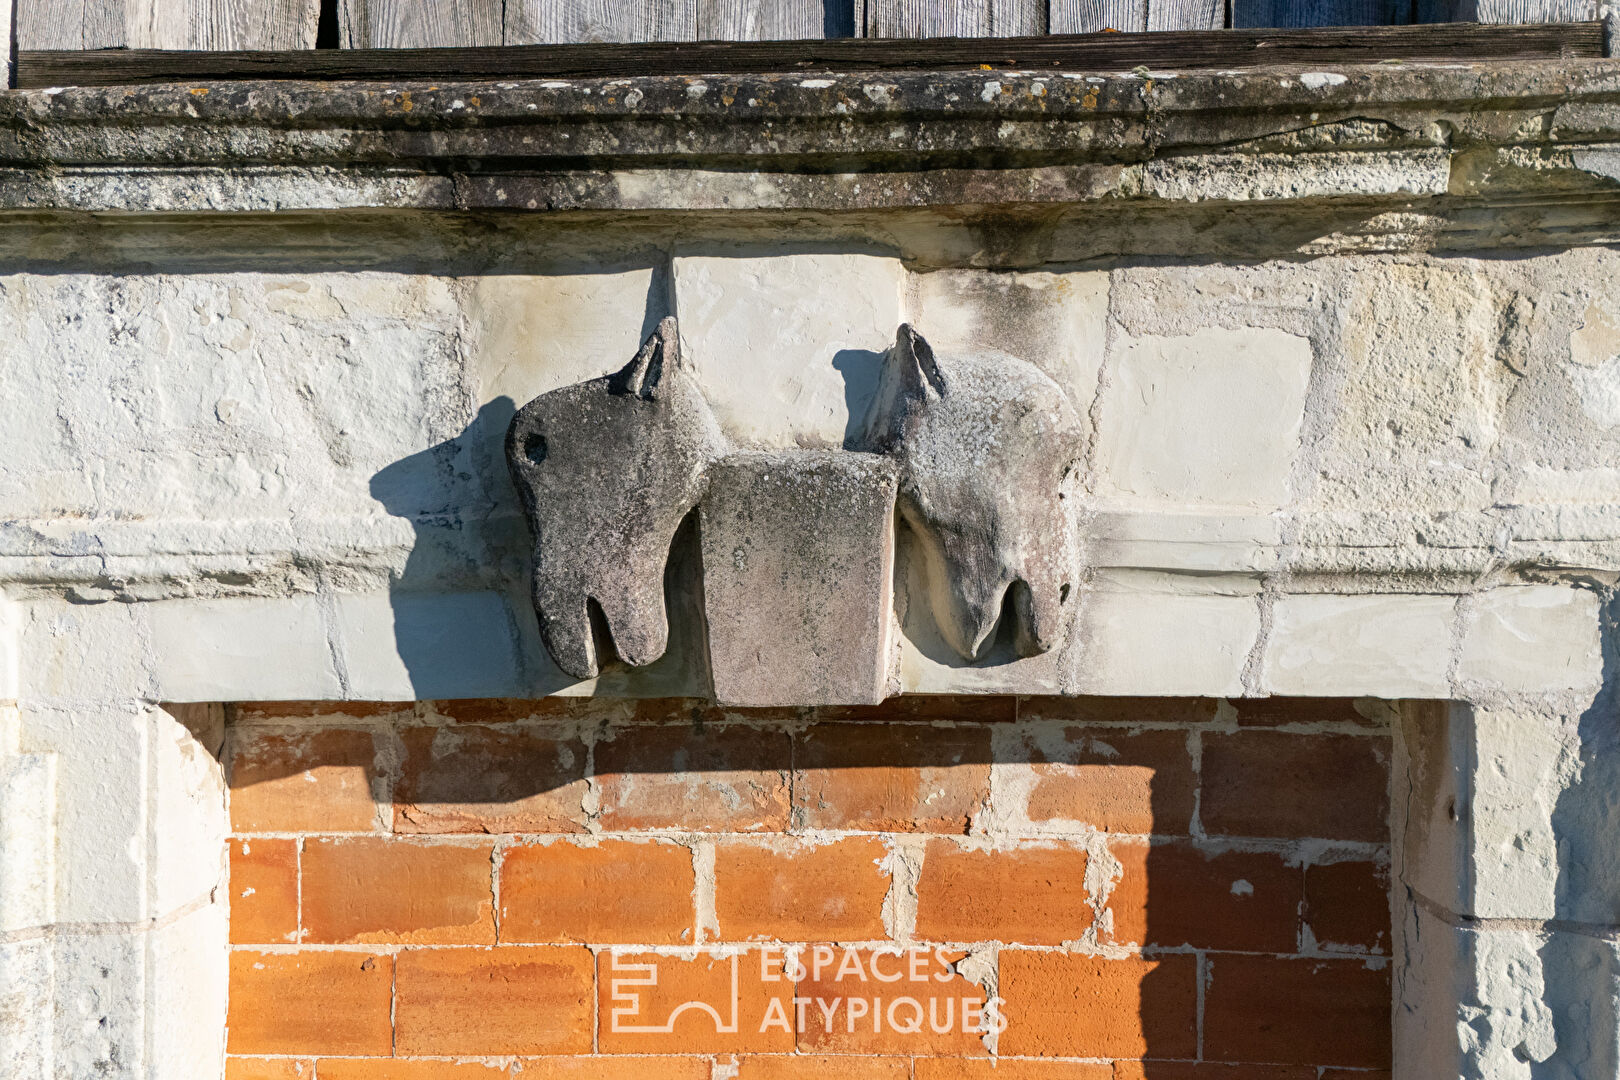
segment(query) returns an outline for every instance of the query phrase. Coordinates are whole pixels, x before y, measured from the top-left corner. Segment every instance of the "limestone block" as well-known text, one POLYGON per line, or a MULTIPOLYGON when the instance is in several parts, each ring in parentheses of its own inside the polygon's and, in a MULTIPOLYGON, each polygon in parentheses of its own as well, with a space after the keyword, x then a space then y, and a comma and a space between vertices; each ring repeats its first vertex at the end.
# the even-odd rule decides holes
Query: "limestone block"
POLYGON ((522 689, 513 614, 504 596, 494 592, 462 593, 423 593, 396 591, 340 594, 332 600, 339 653, 343 660, 348 694, 356 700, 403 700, 517 696, 522 689))
POLYGON ((708 464, 722 452, 724 442, 681 349, 674 319, 667 317, 620 372, 543 394, 519 409, 507 433, 506 459, 533 536, 532 594, 543 640, 556 665, 576 678, 594 678, 600 668, 597 622, 604 624, 618 657, 633 666, 647 665, 664 654, 670 632, 664 598, 664 573, 675 534, 704 491, 708 464))
POLYGON ((152 725, 149 708, 135 702, 96 708, 30 708, 23 734, 23 751, 55 756, 56 816, 54 832, 55 918, 62 922, 136 922, 148 917, 148 824, 152 725))
POLYGON ((155 976, 148 984, 146 1005, 150 1034, 150 1076, 164 1080, 215 1080, 223 1073, 228 993, 228 907, 221 902, 207 905, 172 923, 150 931, 147 949, 155 976))
POLYGON ((290 597, 163 601, 146 605, 151 637, 151 653, 162 701, 284 700, 289 699, 333 700, 344 697, 318 601, 312 595, 290 597))
POLYGON ((10 601, 0 594, 0 702, 15 701, 20 695, 20 671, 19 644, 22 616, 20 605, 10 601))
MULTIPOLYGON (((151 933, 114 930, 78 932, 65 927, 56 934, 54 954, 54 1015, 50 1015, 54 1074, 57 1078, 105 1077, 111 1080, 138 1080, 157 1075, 148 1070, 147 1034, 168 1019, 149 1014, 147 949, 151 941, 151 933)), ((227 955, 222 948, 217 955, 222 959, 227 955)))
POLYGON ((1290 473, 1297 455, 1312 354, 1308 339, 1278 330, 1205 328, 1183 337, 1126 338, 1116 344, 1111 380, 1102 393, 1097 446, 1098 492, 1099 496, 1274 509, 1288 502, 1290 473))
POLYGON ((1462 656, 1458 674, 1460 679, 1513 692, 1527 693, 1596 688, 1602 676, 1598 596, 1589 590, 1550 586, 1527 586, 1493 589, 1474 598, 1472 618, 1464 631, 1462 656))
POLYGON ((729 456, 711 470, 710 491, 700 506, 705 600, 715 695, 722 704, 753 705, 879 702, 888 692, 896 471, 892 462, 878 456, 826 451, 744 452, 729 456))
POLYGON ((149 631, 146 618, 151 606, 111 602, 80 604, 43 600, 19 605, 18 653, 22 679, 18 698, 33 701, 80 701, 105 699, 109 692, 115 695, 155 695, 146 648, 149 631))
POLYGON ((1291 595, 1277 600, 1262 666, 1262 684, 1267 693, 1318 696, 1376 695, 1386 697, 1430 698, 1447 696, 1454 598, 1428 595, 1347 595, 1291 595))
POLYGON ((518 274, 486 274, 474 278, 464 309, 474 332, 473 354, 477 373, 477 397, 481 404, 505 397, 513 409, 543 393, 616 371, 655 327, 648 321, 663 316, 662 287, 650 265, 588 273, 518 274))
POLYGON ((22 940, 0 942, 0 1016, 6 1019, 0 1026, 0 1074, 11 1080, 57 1080, 65 1074, 53 1070, 52 1022, 56 989, 53 973, 53 942, 49 937, 39 936, 22 940))
POLYGON ((859 430, 877 387, 881 358, 900 322, 907 276, 897 258, 841 253, 734 257, 683 255, 673 260, 673 292, 683 340, 691 352, 702 388, 724 433, 737 445, 750 448, 840 447, 859 430))
POLYGON ((1064 491, 1080 452, 1083 432, 1078 415, 1058 385, 1028 362, 988 349, 953 355, 939 354, 910 325, 903 325, 885 358, 883 376, 863 446, 892 456, 899 467, 898 508, 923 553, 929 603, 942 636, 959 656, 971 662, 984 657, 1005 611, 1010 610, 1014 652, 1024 658, 1047 652, 1063 641, 1077 570, 1075 538, 1064 491))
POLYGON ((55 754, 9 754, 0 749, 0 934, 48 925, 53 919, 55 894, 55 754))
POLYGON ((1457 875, 1456 911, 1484 918, 1551 919, 1563 914, 1558 901, 1560 885, 1573 894, 1562 863, 1575 849, 1560 851, 1559 830, 1577 827, 1613 828, 1613 822, 1556 820, 1559 801, 1574 778, 1568 773, 1575 732, 1554 718, 1516 710, 1475 707, 1458 710, 1454 765, 1463 771, 1467 834, 1461 873, 1457 875))
POLYGON ((209 748, 169 712, 154 707, 149 718, 152 726, 148 888, 153 917, 162 918, 206 898, 226 881, 226 838, 230 830, 224 769, 209 748))
POLYGON ((1243 670, 1260 631, 1260 609, 1255 597, 1102 591, 1086 593, 1081 602, 1078 644, 1074 657, 1073 691, 1081 694, 1231 696, 1243 694, 1243 670))
POLYGON ((1083 417, 1095 395, 1106 342, 1110 276, 1108 271, 1018 272, 943 269, 914 275, 914 322, 939 352, 963 352, 987 347, 1025 359, 1047 374, 1062 388, 1083 417))

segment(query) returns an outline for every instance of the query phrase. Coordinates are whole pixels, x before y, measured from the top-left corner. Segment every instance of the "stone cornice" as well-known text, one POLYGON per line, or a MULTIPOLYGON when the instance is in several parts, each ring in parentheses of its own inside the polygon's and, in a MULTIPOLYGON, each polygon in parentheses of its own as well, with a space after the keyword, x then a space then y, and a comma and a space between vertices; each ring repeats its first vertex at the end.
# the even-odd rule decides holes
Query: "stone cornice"
POLYGON ((1116 74, 993 72, 627 78, 436 84, 252 82, 0 92, 0 210, 176 212, 356 209, 604 211, 781 210, 834 211, 1067 204, 1296 204, 1358 199, 1375 209, 1429 202, 1606 201, 1619 193, 1613 145, 1620 144, 1620 62, 1583 60, 1350 66, 1328 71, 1268 70, 1116 74))

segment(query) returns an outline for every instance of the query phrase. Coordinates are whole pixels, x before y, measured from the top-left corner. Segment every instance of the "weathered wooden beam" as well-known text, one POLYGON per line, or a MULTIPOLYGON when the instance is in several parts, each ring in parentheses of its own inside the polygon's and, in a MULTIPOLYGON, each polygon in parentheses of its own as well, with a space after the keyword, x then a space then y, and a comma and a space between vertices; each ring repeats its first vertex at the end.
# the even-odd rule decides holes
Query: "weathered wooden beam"
POLYGON ((281 52, 25 51, 18 54, 17 85, 24 87, 126 84, 244 79, 381 80, 437 79, 456 80, 643 75, 977 69, 981 66, 1117 73, 1145 64, 1159 69, 1376 63, 1392 60, 1447 62, 1599 58, 1603 55, 1603 24, 1593 23, 1490 27, 1459 23, 1398 27, 1088 35, 988 39, 878 40, 858 39, 781 42, 687 42, 524 46, 497 48, 394 50, 314 50, 281 52))
POLYGON ((273 50, 314 48, 320 0, 17 0, 14 13, 16 42, 19 50, 135 48, 223 50, 273 50))

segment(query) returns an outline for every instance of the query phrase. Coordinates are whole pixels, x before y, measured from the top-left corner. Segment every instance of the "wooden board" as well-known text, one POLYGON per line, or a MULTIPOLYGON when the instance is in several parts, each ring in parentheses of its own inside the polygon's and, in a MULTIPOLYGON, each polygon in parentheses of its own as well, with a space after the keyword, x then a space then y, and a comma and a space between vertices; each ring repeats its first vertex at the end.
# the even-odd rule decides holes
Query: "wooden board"
POLYGON ((490 46, 503 44, 502 0, 339 0, 340 42, 348 49, 373 49, 490 46))
POLYGON ((125 48, 229 50, 313 49, 320 0, 17 0, 13 18, 18 49, 90 49, 125 48))
POLYGON ((853 39, 788 42, 715 42, 530 46, 456 49, 257 52, 174 52, 151 50, 112 50, 100 52, 22 51, 17 60, 17 86, 115 85, 243 79, 382 80, 456 80, 782 72, 837 72, 974 69, 986 64, 1001 68, 1082 71, 1128 71, 1139 65, 1171 69, 1371 63, 1394 59, 1437 61, 1601 58, 1604 28, 1600 22, 1497 27, 1444 23, 1430 25, 1317 30, 1250 30, 899 41, 853 39))
POLYGON ((492 0, 505 10, 505 44, 512 45, 547 43, 620 43, 694 40, 698 37, 698 0, 504 0, 492 0))
POLYGON ((1283 27, 1384 26, 1410 22, 1411 0, 1232 0, 1232 23, 1238 28, 1283 27))
POLYGON ((1209 30, 1222 29, 1226 24, 1226 0, 1050 0, 1050 24, 1052 33, 1091 33, 1111 29, 1124 32, 1148 31, 1209 30))
POLYGON ((1041 34, 1047 30, 1047 0, 865 0, 866 17, 865 30, 868 38, 905 39, 947 37, 1005 37, 1041 34))
POLYGON ((1516 24, 1588 21, 1599 17, 1599 0, 1465 0, 1459 0, 1455 17, 1459 21, 1475 21, 1483 23, 1516 24))
POLYGON ((706 40, 787 40, 821 38, 844 38, 853 36, 857 25, 855 15, 858 0, 699 0, 697 12, 697 37, 706 40))

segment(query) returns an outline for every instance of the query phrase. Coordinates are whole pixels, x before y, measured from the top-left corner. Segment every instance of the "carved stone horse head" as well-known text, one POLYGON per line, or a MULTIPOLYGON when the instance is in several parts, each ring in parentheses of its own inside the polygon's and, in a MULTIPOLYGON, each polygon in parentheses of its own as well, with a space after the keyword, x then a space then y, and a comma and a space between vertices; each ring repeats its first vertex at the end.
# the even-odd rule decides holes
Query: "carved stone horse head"
POLYGON ((898 509, 922 544, 932 611, 945 640, 966 660, 984 656, 1009 598, 1014 620, 1015 646, 1020 657, 1044 653, 1060 642, 1075 566, 1073 530, 1060 490, 1078 452, 1083 432, 1079 417, 1058 384, 1030 363, 989 349, 958 357, 937 357, 926 341, 908 325, 902 325, 886 359, 866 438, 870 449, 894 455, 901 464, 898 509))
POLYGON ((691 371, 682 363, 675 320, 666 317, 628 365, 617 373, 545 393, 518 410, 507 433, 506 458, 533 536, 533 597, 544 642, 559 668, 578 678, 595 677, 600 667, 592 625, 592 604, 605 622, 619 657, 633 666, 650 663, 665 652, 669 631, 663 591, 664 569, 675 531, 703 494, 707 464, 723 449, 723 439, 691 371))

